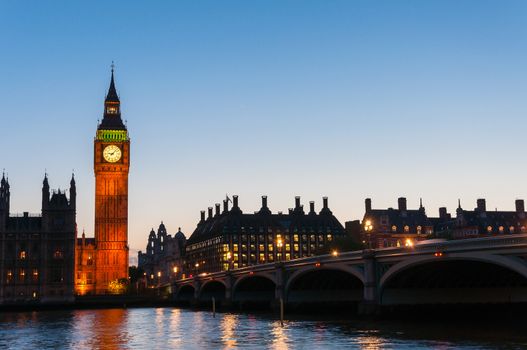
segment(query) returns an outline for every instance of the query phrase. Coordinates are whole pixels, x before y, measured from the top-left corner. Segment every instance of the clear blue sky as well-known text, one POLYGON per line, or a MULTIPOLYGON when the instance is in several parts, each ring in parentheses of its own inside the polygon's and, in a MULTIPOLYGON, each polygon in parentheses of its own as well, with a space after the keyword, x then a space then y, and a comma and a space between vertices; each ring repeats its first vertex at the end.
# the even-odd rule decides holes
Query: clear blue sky
POLYGON ((109 82, 111 60, 116 62, 116 82, 132 140, 132 166, 130 176, 130 248, 144 249, 149 230, 163 220, 172 234, 181 226, 188 237, 199 218, 199 211, 221 201, 226 193, 240 195, 241 208, 248 213, 259 209, 261 195, 267 194, 272 211, 285 211, 294 204, 294 195, 300 195, 304 204, 315 199, 320 209, 322 196, 328 195, 330 206, 341 222, 362 217, 364 197, 372 197, 374 207, 396 206, 396 197, 406 195, 410 207, 416 207, 421 196, 429 214, 437 215, 439 205, 454 210, 459 197, 466 208, 473 208, 477 197, 487 197, 487 207, 512 210, 514 198, 527 198, 525 144, 527 124, 527 1, 518 1, 150 1, 37 1, 5 0, 0 2, 0 167, 8 171, 12 187, 12 212, 40 212, 41 181, 46 168, 53 188, 68 186, 72 168, 76 174, 78 189, 78 227, 93 233, 94 181, 92 164, 93 138, 109 82))

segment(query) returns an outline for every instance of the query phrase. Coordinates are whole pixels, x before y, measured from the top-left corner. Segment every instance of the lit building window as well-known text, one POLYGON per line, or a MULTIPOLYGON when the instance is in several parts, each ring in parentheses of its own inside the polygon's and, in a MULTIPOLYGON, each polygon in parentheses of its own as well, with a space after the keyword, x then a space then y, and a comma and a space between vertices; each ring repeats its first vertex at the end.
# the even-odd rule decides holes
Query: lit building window
POLYGON ((53 255, 53 258, 56 259, 61 259, 63 258, 63 254, 61 250, 56 250, 53 255))
POLYGON ((417 226, 417 234, 421 234, 422 228, 421 226, 417 226))
POLYGON ((499 232, 502 233, 504 232, 504 227, 503 226, 499 226, 499 232))
POLYGON ((26 252, 27 251, 24 250, 20 251, 19 256, 20 259, 22 260, 26 259, 26 252))
POLYGON ((509 231, 511 232, 509 233, 514 233, 515 228, 513 227, 515 226, 510 226, 509 231))
POLYGON ((397 231, 397 227, 398 226, 394 225, 392 227, 392 232, 396 232, 397 231))
POLYGON ((487 229, 487 231, 488 233, 492 233, 492 229, 493 231, 492 226, 488 226, 487 229))
POLYGON ((410 231, 408 230, 410 230, 408 225, 407 225, 405 226, 404 227, 404 232, 406 232, 406 233, 410 231))

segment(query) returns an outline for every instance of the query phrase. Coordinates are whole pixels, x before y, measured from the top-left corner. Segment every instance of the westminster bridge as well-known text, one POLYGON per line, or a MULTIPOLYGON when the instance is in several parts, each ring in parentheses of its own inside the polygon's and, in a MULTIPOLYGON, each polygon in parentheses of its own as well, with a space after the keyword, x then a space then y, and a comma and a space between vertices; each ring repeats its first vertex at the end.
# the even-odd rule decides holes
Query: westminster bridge
POLYGON ((527 234, 513 235, 451 241, 430 241, 410 247, 371 249, 298 259, 282 262, 256 265, 217 273, 206 273, 190 278, 174 281, 165 287, 174 301, 195 304, 210 303, 212 299, 222 304, 268 303, 276 305, 281 299, 288 306, 302 305, 312 303, 357 304, 366 312, 385 306, 428 304, 519 303, 527 302, 527 234))

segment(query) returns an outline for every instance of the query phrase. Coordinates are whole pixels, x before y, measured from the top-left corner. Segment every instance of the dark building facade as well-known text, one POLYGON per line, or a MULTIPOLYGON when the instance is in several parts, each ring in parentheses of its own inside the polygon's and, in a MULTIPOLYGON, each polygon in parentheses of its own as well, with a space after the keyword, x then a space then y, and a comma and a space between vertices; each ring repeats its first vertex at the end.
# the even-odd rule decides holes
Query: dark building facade
POLYGON ((486 207, 486 199, 477 199, 475 210, 468 210, 462 209, 460 201, 456 210, 456 218, 442 221, 441 226, 437 228, 438 234, 443 237, 453 239, 473 238, 508 234, 527 233, 527 216, 525 212, 524 200, 520 199, 515 201, 515 211, 488 211, 486 207))
POLYGON ((175 278, 179 277, 182 272, 184 251, 186 242, 186 238, 180 227, 174 236, 168 234, 165 226, 162 221, 158 228, 157 235, 153 228, 149 235, 145 253, 139 250, 138 257, 138 267, 144 271, 145 283, 149 286, 166 283, 175 278))
POLYGON ((30 214, 26 212, 20 215, 10 215, 10 188, 8 180, 3 176, 0 182, 0 304, 53 303, 66 303, 74 301, 74 268, 76 225, 76 188, 74 178, 70 182, 70 198, 68 199, 65 192, 59 190, 51 192, 47 176, 44 178, 42 190, 42 214, 30 214))
POLYGON ((336 236, 345 235, 344 228, 332 213, 328 206, 328 199, 323 197, 323 207, 320 212, 316 213, 314 202, 310 202, 309 212, 305 212, 299 197, 295 197, 295 207, 289 210, 287 214, 280 212, 273 214, 267 206, 267 197, 263 195, 261 210, 252 214, 244 214, 238 204, 238 196, 233 196, 233 207, 229 211, 228 200, 223 200, 223 211, 219 203, 209 208, 207 218, 204 211, 201 212, 201 219, 187 242, 185 260, 185 274, 190 275, 228 270, 232 268, 239 268, 258 264, 269 263, 311 256, 327 252, 328 247, 336 236))
POLYGON ((407 209, 407 199, 401 196, 398 200, 398 208, 376 209, 372 209, 372 202, 370 198, 365 199, 365 213, 361 225, 359 241, 360 239, 366 248, 382 248, 389 247, 410 246, 415 244, 420 241, 430 238, 434 232, 434 226, 435 220, 427 216, 421 201, 418 209, 407 209))
POLYGON ((515 203, 515 211, 487 211, 485 199, 478 199, 476 208, 472 210, 462 209, 459 202, 455 217, 448 213, 446 207, 439 208, 439 217, 428 217, 421 202, 418 209, 411 210, 407 208, 406 198, 402 197, 398 199, 398 208, 373 209, 370 197, 365 200, 365 213, 360 226, 352 225, 357 222, 347 222, 345 227, 349 227, 356 239, 361 241, 366 248, 381 248, 399 246, 411 246, 425 240, 433 238, 446 239, 459 239, 485 237, 497 235, 523 233, 527 233, 527 216, 525 212, 524 201, 518 198, 515 203))

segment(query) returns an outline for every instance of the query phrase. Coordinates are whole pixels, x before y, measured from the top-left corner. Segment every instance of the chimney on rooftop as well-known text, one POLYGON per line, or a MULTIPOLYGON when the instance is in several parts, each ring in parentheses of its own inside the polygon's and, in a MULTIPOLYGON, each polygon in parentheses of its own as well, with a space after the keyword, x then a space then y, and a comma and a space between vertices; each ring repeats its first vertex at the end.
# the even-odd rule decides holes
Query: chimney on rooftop
POLYGON ((398 198, 398 209, 401 211, 406 211, 407 209, 407 201, 405 197, 402 197, 398 198))
POLYGON ((477 210, 480 212, 485 212, 486 210, 486 200, 484 199, 477 199, 477 210))
POLYGON ((521 199, 517 199, 515 202, 516 210, 517 213, 521 213, 525 212, 524 202, 525 201, 521 199))
POLYGON ((213 215, 213 209, 214 208, 210 207, 208 209, 208 219, 211 219, 213 215))
POLYGON ((366 198, 365 201, 365 209, 366 213, 367 213, 371 212, 372 208, 372 203, 371 198, 366 198))

